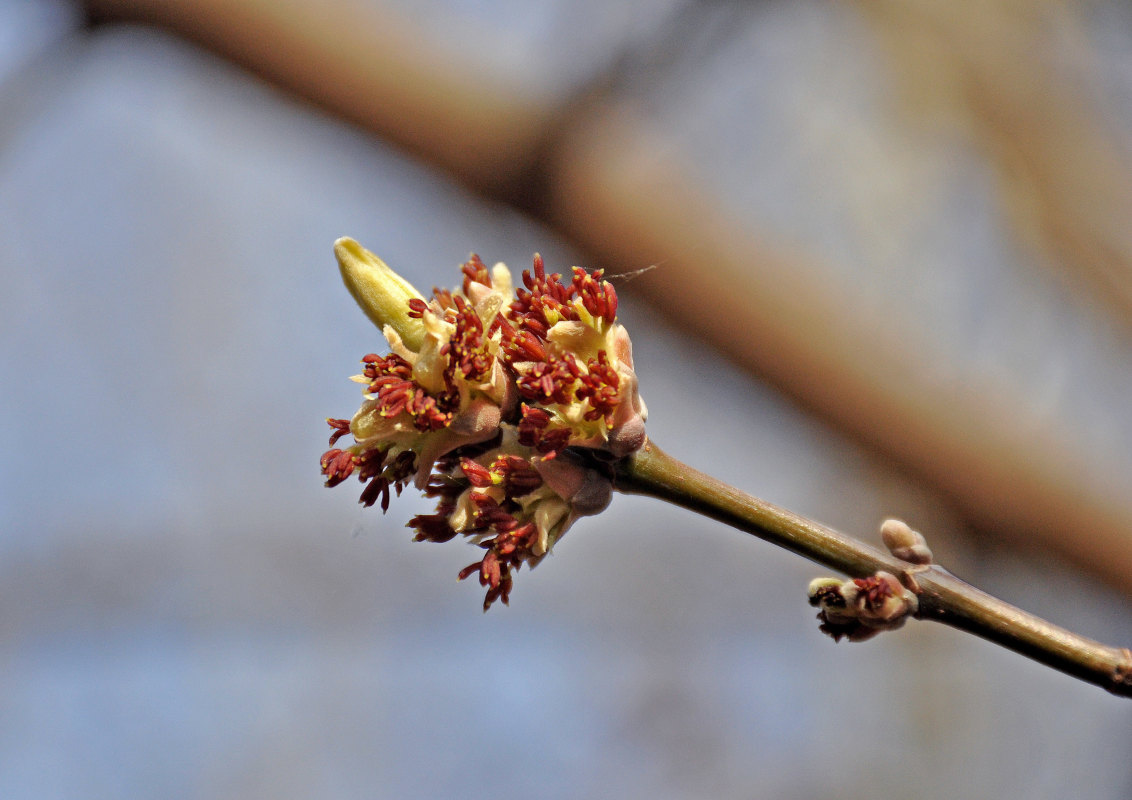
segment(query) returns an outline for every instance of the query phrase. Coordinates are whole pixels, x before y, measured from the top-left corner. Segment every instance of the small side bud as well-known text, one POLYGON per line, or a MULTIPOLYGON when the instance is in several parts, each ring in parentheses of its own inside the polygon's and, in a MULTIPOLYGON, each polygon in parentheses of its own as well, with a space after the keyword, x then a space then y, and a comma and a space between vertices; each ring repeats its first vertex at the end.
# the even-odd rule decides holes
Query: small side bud
POLYGON ((407 281, 385 264, 382 260, 349 237, 342 237, 334 242, 334 250, 344 283, 357 303, 380 331, 388 325, 397 332, 406 346, 415 351, 421 348, 425 334, 425 326, 420 318, 411 317, 409 301, 416 299, 423 302, 423 296, 407 281))
POLYGON ((842 581, 836 578, 828 577, 814 578, 809 585, 808 590, 809 604, 816 607, 831 605, 844 607, 845 601, 841 591, 842 581))
POLYGON ((612 498, 612 482, 608 477, 591 468, 587 467, 582 460, 570 453, 564 453, 553 459, 536 462, 535 467, 542 478, 553 491, 571 504, 573 513, 578 516, 588 516, 598 514, 608 506, 612 498))
POLYGON ((918 565, 927 565, 932 563, 933 555, 922 534, 909 527, 905 522, 897 519, 888 519, 881 525, 881 536, 885 545, 893 556, 906 562, 918 565))
POLYGON ((819 608, 818 619, 822 622, 820 630, 838 641, 842 636, 849 636, 852 640, 854 632, 863 627, 858 620, 854 606, 856 595, 856 587, 850 582, 845 582, 831 577, 815 578, 808 586, 809 605, 819 608))
POLYGON ((869 577, 842 581, 835 578, 819 578, 812 581, 808 588, 809 603, 820 609, 817 617, 821 623, 820 630, 839 642, 842 637, 852 641, 865 641, 881 631, 899 628, 907 618, 918 611, 918 599, 913 593, 905 589, 897 578, 889 573, 881 571, 869 577))
POLYGON ((905 589, 898 579, 889 572, 879 571, 866 579, 856 579, 852 582, 858 587, 857 615, 860 620, 871 627, 891 629, 901 626, 906 618, 918 610, 918 599, 915 594, 905 589))
POLYGON ((647 438, 645 428, 644 420, 640 413, 628 418, 624 423, 615 427, 609 432, 608 445, 610 451, 616 457, 620 458, 634 452, 642 447, 647 438))

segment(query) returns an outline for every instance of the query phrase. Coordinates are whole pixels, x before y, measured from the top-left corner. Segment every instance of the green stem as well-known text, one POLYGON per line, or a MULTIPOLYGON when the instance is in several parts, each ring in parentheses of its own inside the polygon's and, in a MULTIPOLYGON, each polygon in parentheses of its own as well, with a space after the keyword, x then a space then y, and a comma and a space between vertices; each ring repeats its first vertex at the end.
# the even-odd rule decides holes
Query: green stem
POLYGON ((738 490, 675 460, 650 442, 616 465, 616 488, 622 492, 653 496, 715 519, 854 577, 865 577, 883 570, 897 576, 919 596, 918 618, 934 620, 980 636, 1082 680, 1098 685, 1119 696, 1132 697, 1132 651, 1107 646, 1068 631, 982 592, 937 566, 919 568, 869 545, 738 490))

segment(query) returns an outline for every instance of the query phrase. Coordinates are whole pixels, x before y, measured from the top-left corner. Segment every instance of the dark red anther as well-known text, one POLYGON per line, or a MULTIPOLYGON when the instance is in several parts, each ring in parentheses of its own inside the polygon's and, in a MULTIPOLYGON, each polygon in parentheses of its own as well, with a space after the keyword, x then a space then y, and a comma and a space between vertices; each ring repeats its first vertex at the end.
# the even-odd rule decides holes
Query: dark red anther
POLYGON ((460 463, 462 471, 472 485, 478 488, 484 488, 493 485, 493 481, 491 471, 487 468, 470 459, 462 458, 460 463))
POLYGON ((544 361, 547 357, 547 352, 541 341, 527 329, 515 335, 511 341, 510 354, 513 361, 544 361))
POLYGON ((441 309, 446 312, 450 310, 454 307, 454 296, 451 291, 433 286, 433 296, 434 300, 441 309))
POLYGON ((360 480, 365 481, 373 476, 382 472, 388 454, 387 450, 371 449, 362 452, 354 457, 356 463, 360 480))
POLYGON ((407 525, 417 531, 414 541, 427 541, 439 543, 447 542, 456 536, 457 532, 451 526, 448 521, 448 514, 442 513, 414 516, 407 525))
POLYGON ((462 569, 458 574, 458 580, 464 580, 471 575, 479 572, 482 566, 482 560, 469 565, 462 569))
POLYGON ((502 532, 510 531, 517 527, 519 523, 513 516, 498 505, 484 506, 477 511, 475 518, 477 526, 502 532))
POLYGON ((493 472, 502 476, 504 491, 508 497, 519 497, 528 493, 541 486, 543 482, 538 470, 522 457, 514 455, 502 455, 496 459, 491 468, 493 472))
POLYGON ((607 324, 612 324, 615 320, 619 301, 614 287, 611 283, 603 282, 603 286, 606 296, 606 308, 603 317, 607 324))
POLYGON ((469 260, 462 265, 461 271, 464 275, 463 288, 464 293, 469 294, 471 283, 478 283, 488 287, 492 287, 492 282, 489 271, 484 263, 477 254, 473 253, 469 256, 469 260))
POLYGON ((373 477, 362 491, 359 501, 364 507, 372 507, 379 499, 383 499, 383 510, 387 510, 388 499, 389 495, 389 483, 379 475, 373 477))
POLYGON ((350 420, 342 419, 327 418, 327 422, 332 430, 329 440, 329 446, 333 447, 340 438, 350 432, 350 420))
POLYGON ((348 478, 354 471, 357 464, 357 458, 353 452, 348 450, 332 449, 324 453, 320 461, 322 472, 327 478, 325 485, 331 487, 338 485, 348 478))
POLYGON ((546 431, 552 419, 550 414, 543 409, 526 404, 522 404, 521 409, 522 417, 518 426, 519 440, 520 444, 531 447, 548 458, 552 458, 569 444, 570 431, 567 427, 546 431))
POLYGON ((606 352, 603 350, 598 352, 597 358, 591 359, 587 364, 587 373, 579 378, 580 384, 574 393, 579 401, 589 401, 591 408, 585 415, 586 420, 596 420, 604 417, 609 420, 616 409, 619 397, 620 376, 616 370, 609 362, 606 352))
POLYGON ((571 402, 572 388, 581 370, 571 354, 567 353, 560 358, 548 357, 547 361, 535 363, 516 379, 516 385, 520 394, 524 399, 546 404, 566 404, 571 402))
POLYGON ((407 381, 400 380, 380 387, 377 396, 378 406, 383 417, 390 418, 395 417, 403 411, 413 397, 413 385, 407 381))
POLYGON ((567 428, 561 428, 556 430, 550 431, 543 435, 539 441, 535 446, 536 451, 545 455, 547 459, 553 458, 568 446, 570 437, 570 430, 567 428))
POLYGON ((408 316, 412 318, 420 319, 428 309, 427 303, 423 299, 417 298, 413 298, 408 301, 408 304, 410 309, 408 316))
POLYGON ((496 500, 489 495, 481 493, 473 493, 469 496, 472 502, 479 510, 481 510, 498 506, 496 500))
POLYGON ((887 581, 874 575, 864 578, 853 579, 855 584, 861 592, 868 608, 875 610, 882 606, 885 600, 893 595, 893 590, 887 581))
POLYGON ((549 326, 541 319, 533 317, 527 317, 522 320, 522 326, 541 339, 545 339, 549 331, 549 326))
POLYGON ((552 418, 549 412, 544 409, 524 404, 521 407, 521 411, 523 423, 534 426, 538 428, 545 428, 552 418))

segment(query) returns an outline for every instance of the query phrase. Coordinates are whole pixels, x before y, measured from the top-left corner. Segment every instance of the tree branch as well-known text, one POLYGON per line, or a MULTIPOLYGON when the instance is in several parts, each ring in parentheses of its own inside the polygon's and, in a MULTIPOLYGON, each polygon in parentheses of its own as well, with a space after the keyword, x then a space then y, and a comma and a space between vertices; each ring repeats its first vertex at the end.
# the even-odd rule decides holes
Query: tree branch
POLYGON ((858 540, 735 489, 670 457, 651 442, 615 464, 615 487, 622 492, 659 498, 725 523, 856 578, 865 578, 883 571, 899 577, 902 583, 918 597, 917 618, 934 620, 980 636, 1082 680, 1098 685, 1119 696, 1132 697, 1132 650, 1107 646, 1070 632, 978 590, 938 566, 916 566, 858 540))

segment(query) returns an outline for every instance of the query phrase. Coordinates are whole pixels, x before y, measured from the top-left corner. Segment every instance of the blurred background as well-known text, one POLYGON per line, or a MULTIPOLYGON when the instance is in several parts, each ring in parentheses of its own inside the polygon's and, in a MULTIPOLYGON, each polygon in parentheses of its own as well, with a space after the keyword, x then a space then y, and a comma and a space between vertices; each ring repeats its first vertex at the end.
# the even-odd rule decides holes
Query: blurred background
POLYGON ((953 630, 920 622, 864 645, 835 644, 818 632, 804 587, 824 569, 678 509, 628 496, 576 527, 538 570, 519 574, 511 605, 480 613, 481 589, 454 580, 473 548, 412 544, 404 523, 428 504, 406 494, 385 515, 355 506, 353 486, 325 491, 317 471, 328 418, 356 409, 358 358, 384 344, 339 283, 330 243, 352 235, 422 288, 452 284, 470 250, 521 271, 538 250, 555 271, 577 264, 638 276, 618 279, 654 439, 670 453, 755 494, 868 540, 888 515, 924 530, 942 564, 989 591, 1101 642, 1132 645, 1132 352, 1132 11, 1121 1, 961 0, 567 2, 563 0, 0 0, 0 798, 490 798, 1132 797, 1128 703, 953 630))

